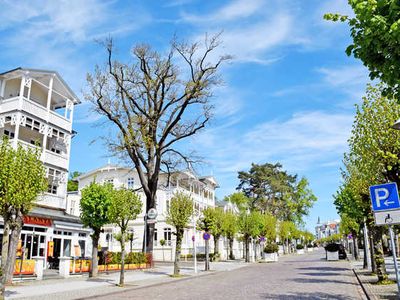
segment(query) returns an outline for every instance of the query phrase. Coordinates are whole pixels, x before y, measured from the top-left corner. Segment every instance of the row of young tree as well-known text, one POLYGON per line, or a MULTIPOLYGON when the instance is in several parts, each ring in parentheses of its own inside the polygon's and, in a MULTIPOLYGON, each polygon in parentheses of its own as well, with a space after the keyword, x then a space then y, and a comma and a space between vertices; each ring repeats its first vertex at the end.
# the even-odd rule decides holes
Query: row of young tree
POLYGON ((367 92, 361 104, 356 106, 356 114, 348 144, 350 149, 344 156, 344 168, 342 172, 343 182, 335 196, 335 204, 341 217, 342 232, 352 235, 355 240, 354 244, 357 245, 357 239, 360 235, 360 230, 366 228, 369 235, 372 263, 372 269, 378 276, 380 282, 385 281, 388 277, 385 266, 382 237, 387 233, 387 228, 380 226, 375 226, 373 215, 371 209, 371 202, 369 192, 369 186, 382 183, 393 182, 400 184, 400 132, 391 128, 400 115, 400 107, 395 98, 388 96, 384 96, 385 84, 367 87, 367 92))

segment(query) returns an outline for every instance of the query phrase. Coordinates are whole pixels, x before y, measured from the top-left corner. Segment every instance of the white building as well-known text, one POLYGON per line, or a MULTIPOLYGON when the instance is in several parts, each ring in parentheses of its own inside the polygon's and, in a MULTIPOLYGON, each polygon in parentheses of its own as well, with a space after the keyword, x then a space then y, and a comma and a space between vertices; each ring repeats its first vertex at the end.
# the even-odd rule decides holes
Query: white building
MULTIPOLYGON (((185 192, 191 195, 194 201, 194 209, 200 213, 207 207, 215 207, 215 189, 219 186, 213 176, 199 177, 189 170, 184 172, 176 172, 172 174, 168 184, 168 175, 164 173, 160 173, 159 186, 156 196, 156 208, 158 212, 157 220, 155 225, 154 246, 153 256, 155 260, 173 260, 174 254, 175 236, 172 234, 174 230, 171 225, 166 223, 166 217, 172 196, 179 191, 185 192), (159 244, 162 239, 166 241, 166 245, 163 247, 159 244)), ((68 202, 69 212, 79 216, 79 212, 80 190, 94 181, 101 183, 112 183, 115 188, 122 187, 136 190, 141 188, 140 180, 136 171, 130 168, 108 164, 106 166, 93 170, 81 175, 77 178, 79 185, 78 192, 68 194, 68 202)), ((145 206, 145 194, 139 190, 138 193, 141 197, 143 201, 142 211, 138 218, 130 223, 130 231, 134 233, 134 238, 132 242, 132 251, 141 251, 143 241, 145 206)), ((192 236, 195 236, 196 244, 198 253, 204 252, 204 241, 202 237, 202 232, 198 231, 194 232, 192 224, 189 229, 185 231, 182 249, 182 254, 188 254, 193 252, 193 245, 192 236)), ((104 227, 104 232, 101 236, 100 241, 100 245, 106 248, 110 251, 120 251, 120 244, 115 240, 114 235, 120 231, 116 226, 111 224, 104 227)), ((131 249, 131 242, 127 240, 126 249, 131 249)), ((212 238, 210 245, 213 244, 212 238)), ((190 223, 193 224, 193 218, 190 223)))
POLYGON ((316 239, 319 239, 331 236, 331 235, 341 233, 339 232, 340 224, 340 220, 336 220, 324 222, 322 223, 318 220, 317 226, 315 228, 315 235, 316 239))
MULTIPOLYGON (((80 103, 77 97, 60 76, 57 72, 52 71, 18 68, 0 74, 0 137, 7 135, 15 148, 19 144, 28 147, 37 147, 41 149, 41 159, 45 166, 48 178, 48 190, 36 200, 36 205, 29 215, 24 218, 24 224, 21 235, 22 246, 25 248, 25 258, 44 258, 47 262, 47 266, 56 265, 59 257, 77 256, 86 255, 89 250, 87 242, 89 231, 83 228, 78 217, 68 214, 66 192, 70 156, 71 140, 74 134, 72 129, 74 105, 80 103)), ((3 225, 0 225, 0 233, 2 238, 3 225)))

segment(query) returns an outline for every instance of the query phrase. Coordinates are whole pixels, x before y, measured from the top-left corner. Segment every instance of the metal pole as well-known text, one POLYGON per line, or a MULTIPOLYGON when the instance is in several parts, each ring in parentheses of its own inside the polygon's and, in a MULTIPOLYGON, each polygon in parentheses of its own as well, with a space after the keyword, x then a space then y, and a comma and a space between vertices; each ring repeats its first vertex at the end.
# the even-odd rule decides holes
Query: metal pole
POLYGON ((197 274, 197 258, 196 241, 196 225, 195 214, 193 217, 193 232, 194 240, 193 238, 194 255, 194 273, 197 274))
POLYGON ((396 246, 395 246, 393 230, 391 225, 389 225, 389 230, 391 242, 392 248, 392 252, 394 264, 396 275, 396 280, 399 294, 400 296, 400 290, 399 273, 398 264, 396 254, 396 246))
POLYGON ((144 231, 145 231, 144 234, 144 253, 147 253, 147 212, 144 217, 144 224, 145 222, 144 231))
POLYGON ((364 226, 363 230, 364 234, 364 256, 366 256, 367 268, 368 270, 372 270, 371 262, 371 258, 369 246, 368 231, 366 224, 366 220, 364 217, 364 226))

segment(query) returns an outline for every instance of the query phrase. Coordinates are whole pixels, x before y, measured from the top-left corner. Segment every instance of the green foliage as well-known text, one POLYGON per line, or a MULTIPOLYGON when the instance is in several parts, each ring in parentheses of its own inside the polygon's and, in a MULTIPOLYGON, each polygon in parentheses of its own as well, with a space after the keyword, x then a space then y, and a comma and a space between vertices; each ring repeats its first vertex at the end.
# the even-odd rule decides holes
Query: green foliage
POLYGON ((223 214, 224 214, 222 209, 221 208, 207 207, 207 208, 203 210, 203 216, 200 220, 199 218, 198 224, 197 224, 200 230, 203 230, 210 233, 211 234, 215 237, 219 237, 222 233, 223 214))
POLYGON ((270 241, 274 241, 276 240, 277 232, 277 218, 272 215, 268 213, 262 215, 262 227, 260 233, 260 235, 265 237, 266 239, 270 241))
POLYGON ((248 213, 244 213, 240 214, 239 219, 239 229, 240 233, 244 235, 246 237, 251 237, 256 238, 261 235, 260 234, 263 226, 263 216, 258 212, 252 211, 254 212, 248 213))
POLYGON ((309 210, 317 199, 316 198, 309 187, 307 179, 303 177, 298 182, 297 175, 291 175, 284 171, 281 164, 271 164, 267 163, 262 165, 252 164, 249 172, 240 171, 238 176, 240 181, 237 189, 242 191, 248 199, 248 207, 252 210, 258 210, 272 214, 282 220, 292 221, 298 223, 302 222, 302 217, 308 214, 309 210))
POLYGON ((71 173, 70 172, 70 176, 68 180, 67 187, 67 191, 70 192, 74 191, 78 191, 78 181, 75 179, 78 177, 83 173, 76 171, 75 171, 71 173))
POLYGON ((296 247, 297 250, 301 250, 304 249, 304 245, 302 244, 297 244, 296 247))
POLYGON ((121 231, 125 233, 126 232, 129 221, 136 219, 137 215, 140 214, 142 207, 142 202, 140 196, 130 190, 122 188, 117 190, 112 190, 111 194, 111 198, 110 205, 108 209, 108 218, 110 222, 115 224, 120 227, 121 231))
POLYGON ((250 199, 242 192, 237 192, 225 197, 224 200, 228 202, 232 203, 242 212, 246 211, 249 207, 249 205, 250 199))
POLYGON ((354 233, 358 233, 360 230, 360 225, 358 222, 351 218, 346 214, 342 214, 341 216, 340 227, 340 233, 344 235, 346 235, 354 233))
POLYGON ((267 243, 264 248, 264 252, 267 253, 277 253, 279 249, 279 246, 275 243, 267 243))
POLYGON ((237 216, 233 213, 229 211, 223 213, 223 217, 221 229, 222 234, 229 239, 233 239, 237 233, 239 228, 238 225, 238 220, 237 216))
POLYGON ((188 227, 190 219, 193 213, 193 202, 192 198, 188 195, 182 192, 178 192, 173 196, 171 200, 170 207, 166 220, 168 224, 173 225, 176 229, 178 231, 187 227, 188 227))
POLYGON ((81 190, 82 196, 80 203, 81 213, 80 218, 84 226, 92 228, 98 235, 102 226, 110 222, 108 211, 112 201, 112 194, 113 187, 109 184, 101 184, 93 182, 81 190))
POLYGON ((350 28, 353 43, 348 46, 346 50, 347 55, 352 55, 356 58, 361 60, 365 66, 369 68, 369 75, 372 80, 378 78, 388 85, 384 90, 385 94, 393 93, 397 99, 399 95, 400 67, 400 49, 399 45, 400 31, 400 5, 398 1, 390 0, 348 0, 349 5, 351 6, 354 12, 354 17, 343 16, 335 13, 329 13, 324 16, 325 19, 335 21, 347 22, 350 28))
POLYGON ((166 245, 166 241, 163 239, 162 239, 158 242, 160 242, 160 244, 162 247, 166 245))
POLYGON ((24 215, 30 211, 38 195, 47 189, 47 180, 44 166, 40 158, 41 153, 39 149, 28 148, 26 149, 20 145, 16 149, 12 148, 7 139, 3 139, 0 143, 0 208, 3 215, 8 213, 11 209, 24 215))
POLYGON ((293 222, 287 221, 282 221, 284 222, 280 222, 278 228, 278 234, 280 238, 282 241, 288 239, 292 238, 294 234, 295 234, 297 230, 296 226, 293 222))
MULTIPOLYGON (((125 264, 140 264, 147 263, 147 257, 145 253, 139 252, 131 252, 126 255, 125 260, 124 259, 125 264)), ((101 264, 121 264, 121 252, 114 252, 108 251, 106 255, 106 257, 102 257, 101 253, 100 255, 99 262, 101 264)))
POLYGON ((304 231, 303 234, 303 236, 305 244, 311 244, 312 240, 313 242, 315 238, 314 234, 308 231, 304 231))

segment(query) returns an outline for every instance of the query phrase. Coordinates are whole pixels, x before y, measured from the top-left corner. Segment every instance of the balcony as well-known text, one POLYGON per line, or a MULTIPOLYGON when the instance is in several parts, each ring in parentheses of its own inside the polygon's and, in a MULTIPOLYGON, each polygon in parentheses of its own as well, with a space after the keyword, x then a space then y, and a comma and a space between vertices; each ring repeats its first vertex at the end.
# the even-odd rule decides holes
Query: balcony
MULTIPOLYGON (((33 101, 23 97, 22 110, 34 116, 43 120, 48 120, 49 123, 71 132, 72 127, 72 123, 67 119, 60 115, 54 111, 49 111, 48 114, 47 108, 33 101)), ((3 113, 14 111, 19 109, 19 97, 12 97, 14 98, 5 99, 0 102, 0 111, 3 113)))
POLYGON ((67 157, 64 156, 50 151, 48 150, 44 150, 43 155, 43 161, 48 164, 62 168, 66 170, 68 170, 68 161, 67 157))
POLYGON ((44 194, 38 197, 36 203, 39 205, 63 209, 66 209, 66 201, 65 197, 61 197, 59 196, 46 193, 44 193, 44 194))

